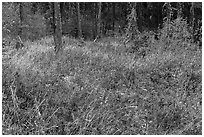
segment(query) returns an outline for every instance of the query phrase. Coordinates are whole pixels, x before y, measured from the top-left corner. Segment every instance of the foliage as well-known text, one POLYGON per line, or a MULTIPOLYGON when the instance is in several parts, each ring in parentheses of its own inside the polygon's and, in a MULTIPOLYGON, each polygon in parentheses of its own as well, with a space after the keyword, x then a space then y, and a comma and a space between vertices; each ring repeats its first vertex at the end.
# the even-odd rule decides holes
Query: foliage
POLYGON ((17 33, 19 23, 19 19, 18 12, 19 12, 16 4, 14 3, 4 2, 2 5, 2 32, 3 38, 10 36, 15 36, 17 33))
POLYGON ((191 33, 189 31, 189 27, 186 20, 185 20, 181 18, 177 18, 177 19, 170 22, 170 23, 167 21, 164 22, 164 27, 161 29, 160 34, 160 38, 159 36, 160 41, 164 41, 168 43, 164 43, 164 44, 163 48, 166 49, 171 49, 169 50, 183 48, 188 48, 186 44, 180 44, 183 43, 190 43, 191 37, 191 33), (177 45, 184 46, 182 47, 178 47, 177 45))
MULTIPOLYGON (((101 14, 101 29, 104 36, 108 30, 124 33, 123 31, 125 27, 128 38, 126 39, 137 39, 138 30, 142 31, 145 30, 156 30, 162 25, 164 16, 171 16, 169 20, 175 20, 177 17, 177 9, 179 9, 183 18, 185 18, 188 23, 191 21, 191 15, 190 10, 192 3, 182 3, 183 6, 179 7, 177 3, 169 3, 169 5, 165 3, 147 3, 144 2, 140 3, 103 3, 101 14), (120 30, 117 29, 119 25, 120 30)), ((29 23, 25 23, 24 25, 32 26, 24 30, 29 32, 29 36, 34 39, 38 39, 36 35, 45 36, 45 32, 47 36, 52 35, 53 30, 52 25, 52 15, 53 13, 49 3, 37 3, 33 2, 31 3, 24 3, 23 8, 25 12, 24 16, 24 22, 34 22, 39 23, 40 28, 29 23), (39 31, 41 27, 42 31, 39 31), (34 19, 31 17, 34 16, 34 19)), ((96 34, 96 15, 98 12, 98 8, 96 7, 97 3, 81 3, 81 13, 82 29, 84 37, 88 39, 93 39, 96 34)), ((63 8, 62 17, 62 22, 63 34, 68 35, 74 36, 75 38, 78 36, 77 17, 76 3, 61 3, 61 8, 63 8)), ((4 34, 7 30, 11 31, 8 33, 14 33, 16 37, 19 26, 19 8, 18 3, 8 3, 4 2, 3 5, 3 22, 4 34)), ((193 3, 195 11, 193 15, 195 19, 194 29, 196 29, 198 25, 197 21, 201 20, 201 3, 193 3)), ((27 33, 24 35, 27 36, 27 33)))
POLYGON ((97 135, 101 134, 105 135, 120 134, 124 135, 137 134, 201 134, 201 113, 201 106, 202 101, 201 96, 201 52, 187 51, 182 54, 167 51, 162 53, 153 52, 144 58, 135 59, 123 51, 123 53, 113 52, 123 44, 109 39, 98 42, 85 42, 83 47, 78 46, 79 42, 74 39, 64 37, 63 39, 65 48, 61 56, 57 60, 54 56, 53 39, 49 38, 45 38, 35 42, 29 43, 30 47, 11 54, 9 58, 3 60, 3 96, 2 100, 3 130, 3 134, 55 134, 59 135, 66 134, 90 134, 97 135), (30 103, 19 96, 16 98, 23 101, 16 103, 20 110, 16 110, 13 106, 11 90, 15 90, 14 77, 15 72, 20 73, 20 82, 25 86, 21 89, 31 97, 34 103, 30 103), (115 50, 104 49, 108 45, 113 45, 119 43, 115 50))
POLYGON ((36 40, 42 37, 46 36, 46 31, 45 20, 43 16, 39 14, 35 13, 37 14, 30 16, 27 17, 27 21, 25 23, 24 21, 24 26, 22 27, 23 29, 23 37, 27 40, 32 40, 30 41, 36 40))
POLYGON ((128 40, 137 39, 137 37, 136 37, 139 33, 137 19, 136 4, 134 4, 136 5, 132 4, 132 9, 131 7, 130 13, 127 17, 128 23, 126 31, 126 33, 128 40))
MULTIPOLYGON (((198 135, 202 134, 202 51, 197 46, 190 32, 188 21, 181 18, 173 19, 164 22, 163 27, 157 31, 151 31, 147 30, 142 32, 137 31, 137 23, 135 9, 131 7, 131 13, 128 18, 130 22, 128 27, 130 36, 127 42, 124 43, 124 37, 119 37, 114 35, 93 41, 84 41, 66 36, 62 37, 63 50, 57 59, 54 50, 54 37, 44 37, 45 27, 47 20, 37 11, 35 15, 26 17, 29 19, 25 22, 31 28, 36 29, 36 33, 42 38, 37 40, 23 42, 26 46, 18 51, 8 46, 5 46, 2 51, 2 133, 16 135, 22 134, 45 135, 135 135, 198 135)), ((82 29, 84 34, 89 33, 94 24, 89 16, 82 15, 82 29)), ((74 17, 63 23, 70 27, 67 31, 77 31, 75 26, 77 22, 74 17)), ((14 41, 8 42, 4 38, 4 45, 13 45, 14 41)), ((10 18, 5 18, 6 23, 10 21, 10 18)), ((74 9, 73 5, 67 5, 74 9)))
POLYGON ((195 44, 201 48, 202 46, 202 22, 200 19, 198 22, 198 26, 195 30, 191 27, 192 28, 190 29, 195 31, 193 31, 194 33, 190 35, 193 35, 193 39, 194 43, 197 43, 195 44))
MULTIPOLYGON (((18 34, 18 30, 21 28, 23 28, 23 39, 29 40, 33 40, 38 39, 41 37, 44 37, 46 34, 46 29, 44 15, 42 15, 39 13, 37 13, 33 15, 28 12, 30 11, 24 11, 29 13, 27 16, 26 14, 26 19, 23 23, 23 25, 20 24, 19 11, 18 6, 19 8, 18 3, 3 3, 3 12, 2 16, 3 20, 3 37, 8 39, 8 37, 11 39, 19 40, 17 36, 18 34)), ((28 7, 27 9, 24 10, 28 10, 28 7)))

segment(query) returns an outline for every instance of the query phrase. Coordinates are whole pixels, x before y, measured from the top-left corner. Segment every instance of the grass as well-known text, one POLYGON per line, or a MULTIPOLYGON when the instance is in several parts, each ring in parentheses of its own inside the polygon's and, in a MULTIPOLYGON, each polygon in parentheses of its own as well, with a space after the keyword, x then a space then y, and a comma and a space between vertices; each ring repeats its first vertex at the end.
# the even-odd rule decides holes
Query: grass
POLYGON ((192 135, 202 134, 202 104, 201 51, 197 50, 193 51, 189 49, 180 49, 180 52, 169 50, 162 50, 158 47, 162 47, 161 42, 155 49, 155 44, 145 57, 142 57, 133 53, 129 53, 126 46, 119 40, 115 39, 109 39, 96 42, 86 41, 82 47, 78 46, 79 42, 75 39, 63 37, 64 50, 61 56, 55 60, 52 38, 45 38, 39 41, 26 43, 27 48, 17 51, 11 49, 4 54, 2 62, 3 73, 2 86, 2 133, 5 135, 10 134, 14 135, 18 134, 59 135, 68 134, 87 135, 85 134, 98 135, 134 135, 139 134, 143 135, 162 134, 173 134, 192 135))

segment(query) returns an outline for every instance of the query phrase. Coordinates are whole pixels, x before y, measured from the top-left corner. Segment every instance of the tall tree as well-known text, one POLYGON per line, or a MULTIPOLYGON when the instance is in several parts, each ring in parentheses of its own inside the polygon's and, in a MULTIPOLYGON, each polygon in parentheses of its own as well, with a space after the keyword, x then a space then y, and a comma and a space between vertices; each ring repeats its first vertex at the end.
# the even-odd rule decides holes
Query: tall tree
POLYGON ((54 2, 54 35, 55 51, 58 56, 60 53, 61 50, 62 52, 62 33, 61 18, 60 7, 60 3, 56 2, 54 2))
POLYGON ((192 26, 191 25, 192 29, 194 35, 195 25, 195 3, 193 2, 191 2, 191 6, 190 11, 191 15, 190 16, 190 22, 192 26))
POLYGON ((136 37, 139 33, 138 25, 137 20, 138 17, 136 9, 137 5, 136 1, 135 3, 130 3, 129 5, 131 9, 130 8, 130 13, 127 17, 128 24, 126 25, 128 25, 126 31, 127 39, 124 41, 129 42, 127 41, 132 40, 136 38, 136 37))
POLYGON ((114 1, 112 4, 112 24, 113 22, 112 27, 113 32, 115 28, 115 11, 116 3, 114 1))
POLYGON ((82 38, 82 33, 81 20, 80 6, 80 3, 77 3, 77 7, 78 19, 78 36, 81 40, 82 38))
POLYGON ((98 21, 97 26, 97 37, 100 38, 101 36, 101 14, 102 4, 100 1, 98 4, 99 9, 98 7, 99 11, 98 12, 98 20, 97 23, 98 21))
POLYGON ((183 3, 182 2, 178 2, 177 5, 177 18, 181 18, 182 16, 183 3))
POLYGON ((24 17, 23 19, 23 3, 21 2, 19 2, 19 14, 20 24, 18 34, 22 39, 22 32, 23 34, 22 29, 24 17))
POLYGON ((167 41, 168 43, 166 44, 170 44, 170 33, 171 35, 170 30, 171 29, 170 26, 171 20, 173 15, 173 11, 172 6, 170 2, 166 2, 165 4, 164 2, 163 9, 166 13, 166 18, 167 28, 166 32, 167 30, 167 41))

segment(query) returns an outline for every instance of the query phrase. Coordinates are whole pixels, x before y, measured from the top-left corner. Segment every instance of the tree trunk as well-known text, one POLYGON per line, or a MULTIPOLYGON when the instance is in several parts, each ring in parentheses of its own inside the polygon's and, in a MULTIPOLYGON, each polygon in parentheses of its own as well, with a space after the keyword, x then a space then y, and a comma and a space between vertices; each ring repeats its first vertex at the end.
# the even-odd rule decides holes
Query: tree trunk
POLYGON ((194 2, 191 2, 191 6, 190 10, 191 16, 190 14, 191 20, 192 29, 194 30, 195 22, 195 15, 194 11, 195 5, 194 7, 194 2))
POLYGON ((60 53, 61 50, 62 52, 62 29, 61 22, 60 7, 60 3, 56 2, 54 2, 54 37, 55 49, 56 55, 59 55, 60 53))
POLYGON ((77 3, 77 7, 78 17, 78 36, 81 40, 82 38, 82 33, 81 20, 80 7, 80 3, 77 3))
POLYGON ((112 8, 113 16, 112 21, 113 25, 112 23, 112 29, 114 32, 115 28, 115 21, 114 23, 115 19, 115 3, 113 1, 112 5, 113 3, 112 8))
POLYGON ((177 4, 177 9, 178 7, 177 11, 178 9, 177 14, 177 18, 181 18, 182 16, 182 11, 183 3, 179 2, 177 4))
POLYGON ((101 14, 102 4, 100 1, 98 4, 98 9, 99 9, 98 13, 97 22, 97 36, 95 40, 99 38, 101 38, 101 14))
POLYGON ((126 31, 127 38, 128 39, 124 41, 128 41, 131 40, 136 39, 137 36, 139 32, 137 20, 137 15, 138 17, 136 7, 137 7, 137 3, 135 2, 136 3, 132 3, 130 4, 131 8, 131 12, 128 16, 128 27, 126 31))
POLYGON ((61 19, 61 23, 62 25, 65 17, 66 19, 66 13, 65 6, 65 2, 60 2, 60 11, 61 19))
POLYGON ((93 40, 97 38, 97 19, 98 21, 97 15, 98 17, 97 10, 97 5, 98 7, 97 3, 92 4, 94 5, 94 15, 95 19, 94 17, 93 22, 94 26, 92 31, 93 33, 93 40))
POLYGON ((18 37, 19 35, 22 39, 22 33, 23 19, 23 3, 21 2, 19 2, 19 12, 20 24, 18 32, 18 37))

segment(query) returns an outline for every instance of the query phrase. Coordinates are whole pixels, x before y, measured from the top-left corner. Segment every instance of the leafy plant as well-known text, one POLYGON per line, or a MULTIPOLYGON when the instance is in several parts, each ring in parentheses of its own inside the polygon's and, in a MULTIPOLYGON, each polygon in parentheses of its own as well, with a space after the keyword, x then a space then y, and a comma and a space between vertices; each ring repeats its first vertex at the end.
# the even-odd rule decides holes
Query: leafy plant
POLYGON ((162 45, 162 48, 165 50, 171 50, 178 49, 189 48, 189 43, 191 43, 191 33, 189 31, 189 27, 186 20, 185 20, 181 18, 178 18, 170 22, 167 20, 164 21, 164 26, 161 30, 159 35, 159 39, 162 45))

